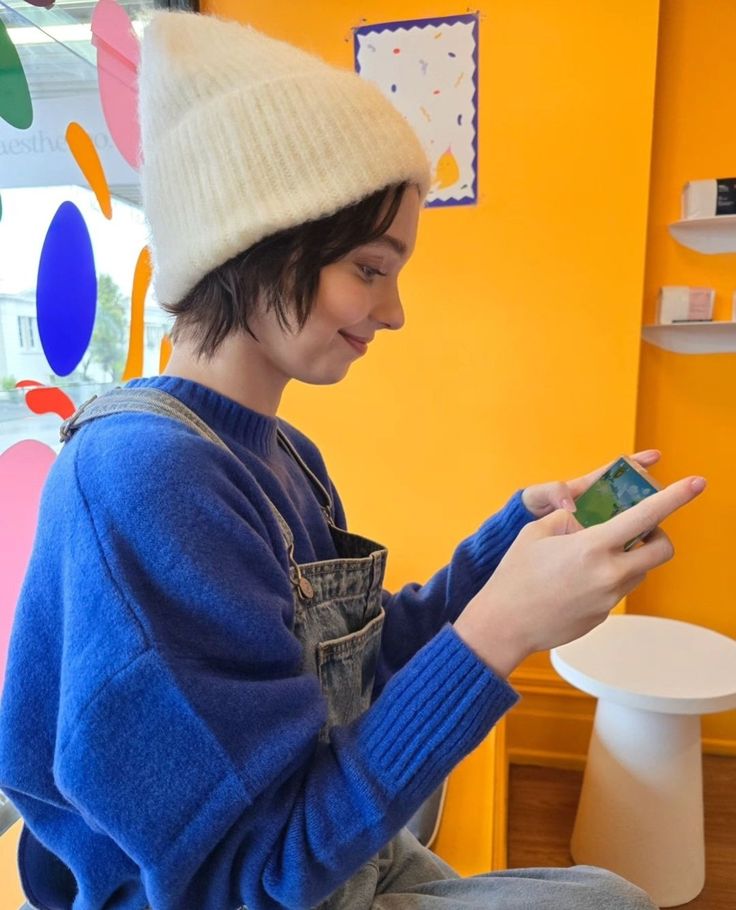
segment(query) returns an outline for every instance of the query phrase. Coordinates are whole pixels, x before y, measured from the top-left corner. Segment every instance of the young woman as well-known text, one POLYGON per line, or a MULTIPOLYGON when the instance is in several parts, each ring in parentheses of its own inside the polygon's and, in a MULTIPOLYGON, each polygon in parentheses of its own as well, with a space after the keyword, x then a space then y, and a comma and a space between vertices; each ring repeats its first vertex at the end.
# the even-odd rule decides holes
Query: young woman
MULTIPOLYGON (((19 860, 25 892, 35 908, 87 910, 274 910, 280 908, 491 910, 652 910, 645 893, 609 871, 591 867, 520 870, 463 878, 410 834, 406 823, 457 763, 477 745, 518 697, 506 677, 527 654, 570 640, 593 628, 648 570, 672 557, 672 545, 661 530, 627 554, 622 545, 698 494, 686 478, 599 527, 581 530, 564 501, 582 492, 605 468, 569 482, 529 486, 458 546, 450 562, 425 583, 390 593, 382 587, 387 551, 381 544, 348 530, 342 505, 317 446, 277 414, 284 387, 293 379, 318 385, 340 382, 382 329, 399 330, 405 321, 396 280, 415 247, 419 214, 429 186, 429 163, 406 120, 369 83, 244 26, 194 14, 161 12, 144 31, 140 77, 144 203, 150 226, 158 299, 175 317, 173 352, 163 376, 134 380, 85 404, 62 427, 65 444, 44 487, 37 536, 17 610, 0 718, 0 784, 25 818, 19 860)), ((648 465, 660 456, 655 452, 635 456, 648 465)))

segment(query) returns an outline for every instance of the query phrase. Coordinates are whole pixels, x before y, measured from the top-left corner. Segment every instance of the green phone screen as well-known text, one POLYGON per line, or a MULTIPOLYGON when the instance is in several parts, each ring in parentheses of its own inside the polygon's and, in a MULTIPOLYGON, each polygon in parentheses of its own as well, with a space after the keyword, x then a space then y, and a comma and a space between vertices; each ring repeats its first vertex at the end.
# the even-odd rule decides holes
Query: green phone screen
MULTIPOLYGON (((659 489, 628 464, 625 459, 621 458, 584 493, 575 500, 577 508, 575 516, 580 524, 587 527, 604 522, 656 492, 659 489)), ((627 543, 623 549, 628 550, 640 539, 651 532, 645 532, 627 543)))

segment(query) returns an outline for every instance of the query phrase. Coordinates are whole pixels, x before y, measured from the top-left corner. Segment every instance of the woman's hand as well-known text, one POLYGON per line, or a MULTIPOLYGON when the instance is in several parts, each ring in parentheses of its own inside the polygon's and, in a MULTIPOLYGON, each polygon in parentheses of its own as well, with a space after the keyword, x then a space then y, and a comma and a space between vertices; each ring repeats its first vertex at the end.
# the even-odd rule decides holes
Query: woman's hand
MULTIPOLYGON (((522 503, 538 519, 558 509, 564 509, 571 512, 575 511, 574 500, 583 493, 608 470, 617 458, 606 465, 580 477, 564 482, 560 481, 529 486, 522 492, 522 503)), ((657 462, 661 456, 661 451, 652 449, 643 451, 630 456, 639 464, 646 469, 657 462)))
MULTIPOLYGON (((505 677, 529 654, 561 645, 578 638, 605 620, 612 608, 644 580, 648 571, 669 561, 674 553, 672 542, 659 525, 670 514, 695 499, 705 487, 705 479, 686 477, 655 493, 603 523, 584 529, 569 510, 557 510, 524 526, 484 587, 472 598, 453 625, 458 635, 495 671, 505 677), (625 551, 625 543, 655 527, 642 546, 625 551)), ((586 482, 599 472, 579 480, 586 482)))

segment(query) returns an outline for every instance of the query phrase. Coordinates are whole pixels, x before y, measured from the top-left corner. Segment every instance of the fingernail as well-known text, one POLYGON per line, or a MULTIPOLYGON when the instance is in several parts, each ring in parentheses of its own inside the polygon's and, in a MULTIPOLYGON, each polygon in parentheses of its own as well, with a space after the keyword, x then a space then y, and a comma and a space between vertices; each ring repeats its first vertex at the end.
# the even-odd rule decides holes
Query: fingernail
POLYGON ((701 477, 696 477, 691 480, 691 488, 697 492, 701 492, 706 486, 706 482, 705 478, 701 477))
POLYGON ((561 502, 561 508, 568 510, 566 511, 575 512, 576 510, 576 505, 572 500, 568 498, 564 498, 561 502))

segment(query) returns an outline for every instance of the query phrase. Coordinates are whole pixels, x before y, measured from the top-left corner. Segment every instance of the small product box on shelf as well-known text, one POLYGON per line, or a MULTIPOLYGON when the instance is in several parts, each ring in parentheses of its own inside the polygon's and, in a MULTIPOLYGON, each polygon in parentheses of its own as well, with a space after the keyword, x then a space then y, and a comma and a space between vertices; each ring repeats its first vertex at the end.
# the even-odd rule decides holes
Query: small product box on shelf
POLYGON ((657 324, 671 324, 685 322, 693 322, 712 321, 715 296, 714 289, 698 287, 680 286, 665 286, 660 289, 657 309, 656 320, 657 324))
POLYGON ((707 218, 725 215, 736 215, 736 178, 718 178, 712 179, 691 181, 685 184, 682 194, 682 219, 688 219, 707 218))

